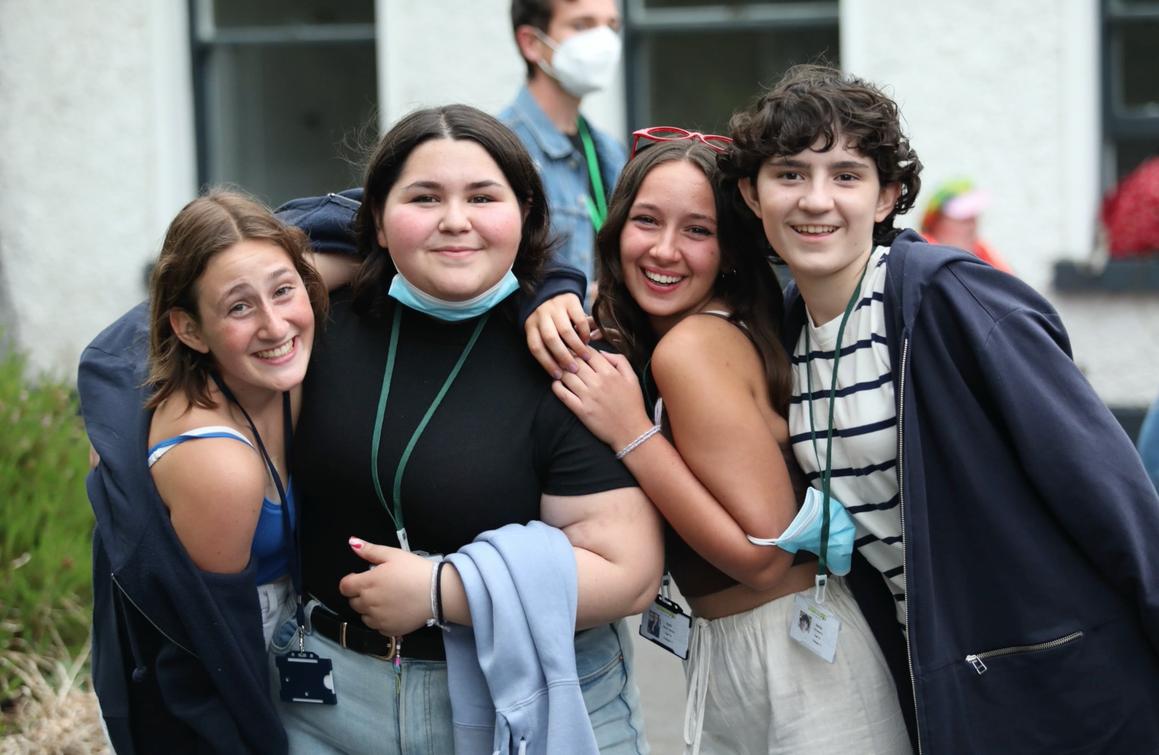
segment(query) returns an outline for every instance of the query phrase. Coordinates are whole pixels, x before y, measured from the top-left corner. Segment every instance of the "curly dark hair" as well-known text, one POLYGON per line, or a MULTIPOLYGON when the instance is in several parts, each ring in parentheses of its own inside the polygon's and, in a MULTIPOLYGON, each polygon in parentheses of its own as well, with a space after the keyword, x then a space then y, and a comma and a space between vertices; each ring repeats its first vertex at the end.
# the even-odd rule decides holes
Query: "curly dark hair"
POLYGON ((702 172, 714 191, 721 273, 716 280, 713 294, 728 303, 731 321, 744 324, 758 350, 764 366, 771 405, 782 414, 787 410, 791 379, 789 361, 780 340, 783 302, 781 288, 764 254, 760 252, 764 236, 759 227, 752 234, 738 216, 738 206, 721 180, 714 151, 695 140, 658 143, 640 151, 624 168, 610 201, 608 215, 597 237, 597 271, 599 291, 593 310, 594 318, 608 341, 627 357, 637 372, 642 372, 658 341, 657 335, 647 315, 632 297, 625 283, 621 258, 621 236, 643 181, 654 168, 670 162, 686 162, 702 172))
POLYGON ((767 159, 795 155, 821 142, 821 151, 831 150, 839 139, 874 162, 881 185, 896 183, 900 188, 899 196, 890 215, 874 225, 873 242, 879 245, 888 245, 899 232, 893 225, 896 216, 907 212, 913 207, 920 189, 922 164, 902 129, 898 105, 871 82, 844 75, 838 69, 825 65, 805 64, 792 67, 773 88, 756 99, 750 107, 733 114, 728 127, 735 143, 721 160, 721 170, 733 185, 742 178, 754 179, 767 159))
POLYGON ((378 244, 377 232, 386 199, 414 149, 425 142, 436 139, 469 140, 479 144, 499 166, 524 211, 521 238, 512 270, 527 292, 539 281, 544 263, 549 258, 554 245, 550 230, 550 217, 544 188, 531 157, 513 132, 493 117, 473 107, 456 104, 415 111, 405 116, 383 136, 369 161, 366 171, 363 200, 354 221, 359 252, 365 258, 352 284, 353 307, 360 313, 378 310, 396 269, 388 251, 378 244))

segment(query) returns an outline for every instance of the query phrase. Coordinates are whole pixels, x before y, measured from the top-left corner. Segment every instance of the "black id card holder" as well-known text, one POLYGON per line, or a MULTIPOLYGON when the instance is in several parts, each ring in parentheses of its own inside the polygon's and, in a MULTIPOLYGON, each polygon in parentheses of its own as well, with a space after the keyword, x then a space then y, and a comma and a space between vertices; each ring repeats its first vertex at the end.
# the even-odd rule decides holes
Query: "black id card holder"
POLYGON ((336 705, 337 701, 331 660, 308 651, 290 651, 276 657, 280 688, 280 699, 284 702, 332 705, 336 705))

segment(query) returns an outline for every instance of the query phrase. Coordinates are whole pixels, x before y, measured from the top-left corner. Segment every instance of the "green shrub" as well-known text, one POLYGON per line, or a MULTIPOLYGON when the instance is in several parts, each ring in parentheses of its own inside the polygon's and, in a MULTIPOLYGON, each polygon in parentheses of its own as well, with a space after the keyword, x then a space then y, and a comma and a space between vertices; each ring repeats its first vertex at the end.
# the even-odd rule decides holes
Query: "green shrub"
MULTIPOLYGON (((76 655, 83 649, 88 637, 91 600, 91 546, 92 516, 84 486, 88 465, 88 444, 78 412, 75 391, 66 383, 45 379, 31 380, 26 373, 26 360, 17 353, 0 354, 0 650, 56 657, 63 648, 76 655)), ((19 681, 0 665, 0 702, 9 698, 19 681)))

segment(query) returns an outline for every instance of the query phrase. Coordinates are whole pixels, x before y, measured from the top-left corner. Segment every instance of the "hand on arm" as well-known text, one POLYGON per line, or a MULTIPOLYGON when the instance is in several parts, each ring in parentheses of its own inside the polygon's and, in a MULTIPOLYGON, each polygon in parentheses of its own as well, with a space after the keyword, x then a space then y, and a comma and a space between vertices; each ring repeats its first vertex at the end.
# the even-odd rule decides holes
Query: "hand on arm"
POLYGON ((564 374, 553 386, 554 393, 580 420, 591 433, 618 452, 653 425, 648 416, 639 382, 628 360, 624 356, 593 351, 590 360, 577 366, 576 372, 564 374))
POLYGON ((579 299, 574 293, 564 293, 549 299, 532 312, 525 322, 524 326, 529 349, 536 360, 556 380, 565 372, 575 372, 581 360, 587 360, 593 352, 586 344, 592 339, 592 327, 579 299))
MULTIPOLYGON (((778 549, 752 545, 745 536, 776 537, 792 521, 797 505, 778 444, 769 427, 771 409, 755 392, 763 389, 763 371, 754 348, 734 326, 706 318, 696 318, 669 333, 654 352, 652 366, 673 429, 676 447, 660 436, 646 441, 623 459, 648 496, 687 543, 720 570, 749 587, 764 590, 774 585, 791 565, 792 556, 778 549)), ((598 356, 556 385, 556 394, 596 435, 618 451, 650 426, 632 371, 620 356, 603 360, 598 356), (636 398, 627 400, 629 379, 636 398)))

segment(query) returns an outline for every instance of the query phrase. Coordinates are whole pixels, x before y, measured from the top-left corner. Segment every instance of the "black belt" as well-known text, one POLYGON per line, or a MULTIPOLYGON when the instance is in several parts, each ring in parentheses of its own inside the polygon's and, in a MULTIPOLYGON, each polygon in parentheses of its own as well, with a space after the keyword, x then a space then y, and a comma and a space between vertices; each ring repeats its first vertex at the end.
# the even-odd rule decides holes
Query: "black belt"
POLYGON ((345 648, 386 661, 394 660, 398 647, 397 638, 385 636, 358 623, 348 622, 338 615, 317 604, 311 611, 309 620, 312 630, 345 648))
POLYGON ((313 631, 347 649, 385 661, 393 661, 398 653, 401 645, 405 645, 403 657, 424 660, 445 660, 445 654, 442 642, 441 632, 438 628, 422 629, 405 637, 405 642, 399 642, 397 638, 385 636, 356 621, 349 621, 317 603, 310 612, 309 623, 313 631))

